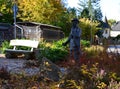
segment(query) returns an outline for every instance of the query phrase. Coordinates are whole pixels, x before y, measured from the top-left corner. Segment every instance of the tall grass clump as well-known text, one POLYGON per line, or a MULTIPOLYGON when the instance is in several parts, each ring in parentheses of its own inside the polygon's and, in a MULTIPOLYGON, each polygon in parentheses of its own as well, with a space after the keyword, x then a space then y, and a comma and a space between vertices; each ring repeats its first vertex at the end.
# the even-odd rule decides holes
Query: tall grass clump
POLYGON ((86 51, 86 56, 89 58, 93 58, 94 56, 94 58, 99 56, 104 50, 105 49, 101 46, 97 45, 96 46, 92 45, 94 46, 86 47, 84 49, 85 53, 86 51))

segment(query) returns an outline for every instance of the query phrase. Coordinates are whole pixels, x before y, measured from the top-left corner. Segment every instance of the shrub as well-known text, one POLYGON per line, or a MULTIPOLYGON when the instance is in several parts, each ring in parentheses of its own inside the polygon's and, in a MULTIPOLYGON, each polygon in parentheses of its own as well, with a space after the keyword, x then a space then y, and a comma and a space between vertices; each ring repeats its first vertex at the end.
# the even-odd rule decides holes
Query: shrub
POLYGON ((6 48, 10 48, 9 43, 9 41, 5 41, 2 43, 2 47, 0 49, 2 54, 3 52, 4 54, 4 52, 6 48))
POLYGON ((90 41, 85 40, 81 40, 81 45, 84 47, 90 47, 90 41))
MULTIPOLYGON (((12 49, 14 47, 9 45, 11 43, 9 41, 5 41, 2 43, 2 47, 0 49, 2 54, 3 52, 4 54, 5 49, 12 49)), ((20 46, 15 49, 27 50, 30 50, 32 48, 28 47, 24 47, 26 46, 22 47, 24 46, 20 46)))
POLYGON ((79 25, 82 30, 82 34, 81 34, 83 39, 88 40, 92 39, 91 38, 91 35, 93 39, 94 35, 100 28, 98 27, 99 23, 96 21, 92 21, 87 18, 81 18, 80 20, 80 24, 79 25), (92 35, 91 33, 92 30, 92 35))
POLYGON ((55 41, 52 43, 43 42, 40 46, 41 47, 45 50, 42 51, 42 57, 46 57, 52 61, 53 62, 59 61, 65 59, 66 55, 67 57, 68 52, 67 47, 63 46, 62 47, 62 43, 66 40, 65 39, 61 39, 63 40, 55 41))

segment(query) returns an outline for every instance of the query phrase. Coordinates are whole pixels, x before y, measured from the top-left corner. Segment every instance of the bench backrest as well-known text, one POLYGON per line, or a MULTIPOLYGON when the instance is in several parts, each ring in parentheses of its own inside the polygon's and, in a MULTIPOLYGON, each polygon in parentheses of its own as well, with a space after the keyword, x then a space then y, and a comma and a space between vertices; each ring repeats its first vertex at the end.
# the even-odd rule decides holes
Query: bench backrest
MULTIPOLYGON (((29 40, 10 40, 10 46, 15 46, 14 48, 14 50, 16 46, 23 46, 34 48, 37 48, 39 43, 39 41, 29 40)), ((33 50, 32 48, 31 51, 33 50)))

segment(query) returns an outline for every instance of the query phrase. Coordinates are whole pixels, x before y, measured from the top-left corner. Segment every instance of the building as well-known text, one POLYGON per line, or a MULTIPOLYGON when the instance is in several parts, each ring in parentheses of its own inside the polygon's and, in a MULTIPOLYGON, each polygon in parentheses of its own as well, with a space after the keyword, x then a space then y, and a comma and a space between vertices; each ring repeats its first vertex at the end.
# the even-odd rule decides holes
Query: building
POLYGON ((45 24, 38 23, 34 22, 17 22, 16 27, 17 27, 16 32, 16 38, 22 38, 34 40, 44 41, 42 40, 51 41, 58 40, 64 37, 64 33, 65 32, 61 31, 61 28, 56 26, 45 24))
POLYGON ((110 32, 110 36, 112 37, 116 37, 120 35, 120 21, 119 21, 116 23, 111 27, 112 29, 110 32))
POLYGON ((16 27, 16 36, 15 35, 14 26, 10 24, 6 23, 0 23, 0 46, 2 42, 6 40, 9 41, 12 39, 16 38, 15 37, 18 39, 28 39, 41 41, 45 40, 46 41, 53 41, 58 40, 64 37, 64 33, 65 32, 61 31, 61 28, 56 26, 45 24, 38 23, 32 22, 17 22, 16 27))
POLYGON ((0 23, 0 46, 1 44, 4 40, 10 41, 8 40, 15 38, 13 37, 14 35, 13 26, 11 24, 5 23, 0 23))
POLYGON ((107 19, 105 16, 105 20, 104 24, 105 26, 103 30, 103 34, 102 34, 104 39, 105 37, 106 39, 110 38, 109 41, 110 39, 110 43, 119 44, 120 44, 120 21, 119 21, 112 26, 112 27, 108 24, 107 19))
POLYGON ((106 15, 105 17, 105 21, 102 23, 104 23, 103 26, 103 34, 102 34, 104 38, 109 38, 110 37, 110 33, 111 29, 110 25, 108 23, 106 15))

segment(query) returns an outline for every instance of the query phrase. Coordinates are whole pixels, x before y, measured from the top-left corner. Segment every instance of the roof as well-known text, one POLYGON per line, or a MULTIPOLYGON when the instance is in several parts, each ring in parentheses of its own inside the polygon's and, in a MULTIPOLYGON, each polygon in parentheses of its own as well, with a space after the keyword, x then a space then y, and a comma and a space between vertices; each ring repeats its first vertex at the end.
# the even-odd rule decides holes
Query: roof
POLYGON ((105 22, 103 22, 103 28, 110 28, 109 24, 105 22))
POLYGON ((109 24, 105 22, 101 21, 99 21, 100 23, 98 27, 106 28, 110 28, 109 24))
POLYGON ((112 31, 120 31, 120 21, 119 21, 112 26, 112 31))
POLYGON ((17 22, 18 25, 31 26, 41 26, 54 28, 61 29, 61 27, 51 25, 45 24, 34 22, 17 22))

